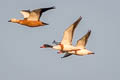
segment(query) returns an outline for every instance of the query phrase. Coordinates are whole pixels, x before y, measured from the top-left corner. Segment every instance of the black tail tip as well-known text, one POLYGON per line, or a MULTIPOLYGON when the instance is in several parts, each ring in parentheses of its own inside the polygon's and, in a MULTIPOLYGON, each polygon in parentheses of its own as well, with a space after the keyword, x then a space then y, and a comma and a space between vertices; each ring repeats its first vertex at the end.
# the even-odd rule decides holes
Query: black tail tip
POLYGON ((50 25, 47 23, 41 22, 45 25, 50 25))
POLYGON ((94 54, 96 53, 91 53, 94 54))
POLYGON ((11 20, 7 21, 10 22, 11 22, 11 20))
POLYGON ((46 25, 50 25, 48 23, 44 23, 46 25))

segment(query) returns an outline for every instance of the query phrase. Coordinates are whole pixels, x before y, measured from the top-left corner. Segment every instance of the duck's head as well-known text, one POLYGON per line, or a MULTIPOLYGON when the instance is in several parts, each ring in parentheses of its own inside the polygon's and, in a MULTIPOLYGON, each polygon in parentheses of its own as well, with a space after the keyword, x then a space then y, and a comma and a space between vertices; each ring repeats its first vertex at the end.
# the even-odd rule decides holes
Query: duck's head
POLYGON ((48 44, 44 44, 44 45, 39 48, 52 48, 53 46, 48 44))
POLYGON ((15 23, 20 21, 14 18, 11 19, 7 22, 14 22, 15 23))

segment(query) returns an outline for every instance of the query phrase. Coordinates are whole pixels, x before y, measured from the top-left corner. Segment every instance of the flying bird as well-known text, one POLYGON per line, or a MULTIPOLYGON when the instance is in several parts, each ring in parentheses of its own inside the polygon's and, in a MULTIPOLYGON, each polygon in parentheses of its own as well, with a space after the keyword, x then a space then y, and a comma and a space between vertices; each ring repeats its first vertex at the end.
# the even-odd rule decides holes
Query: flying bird
POLYGON ((52 48, 57 50, 61 50, 57 53, 62 53, 64 51, 75 51, 80 50, 80 48, 73 46, 72 43, 73 35, 76 28, 80 21, 81 21, 82 17, 80 16, 77 20, 64 31, 64 34, 62 40, 59 44, 53 46, 48 44, 45 44, 39 48, 52 48))
POLYGON ((85 55, 95 54, 93 52, 86 49, 85 47, 87 43, 89 37, 91 33, 91 30, 89 30, 82 38, 77 41, 76 47, 80 48, 80 50, 76 51, 70 51, 66 52, 64 56, 60 58, 64 58, 72 55, 84 56, 85 55))
POLYGON ((9 22, 17 23, 23 25, 30 27, 37 27, 41 26, 48 25, 47 23, 40 21, 40 16, 41 18, 42 14, 48 10, 55 9, 54 5, 53 7, 45 8, 41 8, 30 11, 31 10, 21 10, 20 12, 24 17, 24 19, 22 20, 20 20, 13 18, 8 21, 9 22))

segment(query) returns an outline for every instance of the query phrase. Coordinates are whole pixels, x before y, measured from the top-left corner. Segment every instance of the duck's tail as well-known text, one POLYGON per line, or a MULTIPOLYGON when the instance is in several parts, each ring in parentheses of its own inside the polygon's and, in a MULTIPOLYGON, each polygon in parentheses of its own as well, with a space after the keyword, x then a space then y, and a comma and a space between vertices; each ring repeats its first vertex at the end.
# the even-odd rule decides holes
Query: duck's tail
POLYGON ((48 23, 42 22, 43 25, 50 25, 48 23))

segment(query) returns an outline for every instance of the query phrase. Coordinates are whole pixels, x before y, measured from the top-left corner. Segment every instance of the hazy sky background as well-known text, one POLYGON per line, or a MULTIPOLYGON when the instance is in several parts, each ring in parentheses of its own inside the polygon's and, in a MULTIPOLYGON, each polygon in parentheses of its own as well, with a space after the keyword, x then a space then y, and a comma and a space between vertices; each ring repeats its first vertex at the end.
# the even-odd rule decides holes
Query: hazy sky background
POLYGON ((119 33, 120 35, 120 1, 118 0, 1 0, 0 3, 0 24, 1 22, 0 31, 0 80, 119 80, 120 78, 120 54, 119 49, 120 49, 119 45, 120 38, 119 33), (74 55, 64 59, 61 59, 62 54, 60 55, 56 53, 57 51, 50 49, 42 49, 39 47, 45 43, 52 44, 50 43, 54 40, 61 41, 63 35, 63 31, 70 25, 80 17, 78 16, 82 16, 83 18, 82 20, 76 29, 73 40, 73 44, 75 45, 77 40, 85 34, 86 34, 89 29, 91 29, 92 33, 90 37, 87 45, 87 49, 92 51, 96 53, 95 55, 83 56, 74 56, 74 55), (56 6, 56 10, 51 10, 46 12, 42 15, 41 20, 45 22, 51 24, 43 27, 33 28, 31 28, 21 25, 13 23, 8 23, 8 20, 11 18, 23 19, 22 15, 19 12, 24 9, 29 9, 33 10, 34 9, 47 7, 51 7, 52 6, 56 6))

